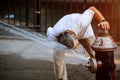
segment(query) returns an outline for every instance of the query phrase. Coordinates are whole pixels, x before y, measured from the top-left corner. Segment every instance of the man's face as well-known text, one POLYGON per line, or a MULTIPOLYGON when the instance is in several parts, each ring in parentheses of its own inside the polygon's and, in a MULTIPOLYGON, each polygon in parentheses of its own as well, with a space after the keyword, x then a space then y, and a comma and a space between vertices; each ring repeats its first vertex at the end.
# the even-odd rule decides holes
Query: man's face
POLYGON ((79 43, 78 39, 77 39, 75 34, 73 34, 71 35, 75 38, 74 43, 74 45, 72 49, 74 49, 78 48, 79 43))

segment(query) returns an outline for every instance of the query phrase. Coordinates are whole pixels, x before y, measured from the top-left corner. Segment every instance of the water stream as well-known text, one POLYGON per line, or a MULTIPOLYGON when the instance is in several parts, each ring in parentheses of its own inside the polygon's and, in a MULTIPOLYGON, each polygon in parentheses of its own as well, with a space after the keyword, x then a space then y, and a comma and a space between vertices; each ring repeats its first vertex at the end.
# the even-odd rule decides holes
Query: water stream
POLYGON ((52 53, 53 52, 54 52, 55 49, 60 49, 65 50, 65 52, 75 57, 84 65, 86 65, 86 62, 87 64, 89 60, 87 60, 89 59, 84 56, 84 52, 79 49, 74 50, 70 50, 66 48, 66 47, 61 44, 57 43, 59 42, 49 40, 46 36, 31 30, 19 28, 20 27, 16 27, 12 25, 5 23, 1 21, 0 20, 0 24, 6 26, 4 27, 0 26, 0 28, 5 30, 16 35, 25 37, 26 38, 34 41, 38 43, 38 45, 41 45, 41 47, 47 47, 44 49, 50 49, 52 53))

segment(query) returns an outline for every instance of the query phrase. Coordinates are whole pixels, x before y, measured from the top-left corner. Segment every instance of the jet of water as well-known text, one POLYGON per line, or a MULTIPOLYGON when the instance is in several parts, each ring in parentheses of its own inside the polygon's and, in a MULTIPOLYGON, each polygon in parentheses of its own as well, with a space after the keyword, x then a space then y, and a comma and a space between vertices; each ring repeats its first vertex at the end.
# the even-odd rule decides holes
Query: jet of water
POLYGON ((80 51, 76 51, 80 49, 72 50, 67 49, 64 45, 63 45, 55 41, 50 40, 45 36, 41 34, 30 30, 31 31, 25 30, 27 29, 22 29, 18 27, 16 27, 12 25, 5 23, 1 21, 0 20, 0 24, 5 25, 3 26, 7 26, 5 27, 0 26, 0 28, 12 33, 16 35, 22 36, 29 39, 34 41, 45 47, 46 47, 46 50, 48 48, 52 50, 59 49, 66 50, 66 52, 72 55, 80 60, 80 62, 81 62, 85 65, 86 62, 87 64, 89 60, 84 56, 83 57, 80 53, 82 52, 80 51))

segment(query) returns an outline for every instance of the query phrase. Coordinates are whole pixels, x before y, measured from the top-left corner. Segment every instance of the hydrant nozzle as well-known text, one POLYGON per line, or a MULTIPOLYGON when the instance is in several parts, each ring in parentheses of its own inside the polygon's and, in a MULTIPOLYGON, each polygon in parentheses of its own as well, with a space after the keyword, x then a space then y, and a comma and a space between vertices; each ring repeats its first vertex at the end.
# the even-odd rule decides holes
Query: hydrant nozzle
POLYGON ((102 64, 102 62, 101 61, 97 61, 95 58, 91 58, 90 60, 89 58, 89 61, 87 65, 86 66, 91 73, 95 73, 97 70, 97 69, 101 68, 102 64))

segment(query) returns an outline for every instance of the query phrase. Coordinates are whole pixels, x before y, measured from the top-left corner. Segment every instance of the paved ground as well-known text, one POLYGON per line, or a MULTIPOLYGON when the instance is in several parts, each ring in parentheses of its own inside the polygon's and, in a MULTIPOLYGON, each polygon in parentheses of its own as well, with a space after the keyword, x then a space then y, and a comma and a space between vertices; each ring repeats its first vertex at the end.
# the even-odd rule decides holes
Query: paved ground
MULTIPOLYGON (((1 29, 0 30, 0 80, 55 80, 54 77, 53 69, 52 58, 52 54, 50 49, 45 47, 42 44, 42 46, 35 42, 27 39, 23 37, 14 35, 14 34, 7 32, 1 29)), ((67 54, 66 57, 67 68, 69 80, 95 80, 95 74, 89 72, 86 67, 85 68, 83 64, 82 66, 82 63, 84 60, 80 62, 79 60, 72 56, 67 54)), ((120 48, 119 46, 115 52, 115 62, 117 66, 116 71, 116 77, 115 75, 116 80, 120 80, 120 55, 119 50, 120 52, 120 48)), ((84 51, 82 47, 81 47, 80 51, 84 51)))

